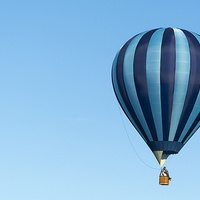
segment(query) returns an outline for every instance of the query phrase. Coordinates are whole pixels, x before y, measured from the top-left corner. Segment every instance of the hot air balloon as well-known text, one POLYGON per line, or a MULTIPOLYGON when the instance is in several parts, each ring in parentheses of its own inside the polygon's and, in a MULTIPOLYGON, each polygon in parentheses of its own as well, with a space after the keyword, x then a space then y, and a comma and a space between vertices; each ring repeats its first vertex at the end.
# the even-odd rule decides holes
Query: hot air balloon
POLYGON ((198 34, 185 30, 177 28, 158 28, 141 33, 133 37, 124 44, 118 52, 113 62, 112 71, 112 82, 116 96, 122 108, 129 120, 152 151, 161 167, 169 155, 178 153, 198 129, 200 125, 200 37, 198 34))

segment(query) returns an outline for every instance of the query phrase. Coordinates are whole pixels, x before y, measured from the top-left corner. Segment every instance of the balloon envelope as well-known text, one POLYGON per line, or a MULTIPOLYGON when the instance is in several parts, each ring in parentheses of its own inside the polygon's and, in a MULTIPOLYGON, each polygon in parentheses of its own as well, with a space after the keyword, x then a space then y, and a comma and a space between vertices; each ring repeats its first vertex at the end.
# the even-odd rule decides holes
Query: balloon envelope
POLYGON ((115 93, 120 104, 125 113, 133 125, 147 144, 154 154, 161 166, 170 154, 177 154, 200 126, 200 37, 198 34, 181 29, 175 28, 158 28, 138 34, 126 42, 118 52, 114 60, 112 68, 112 81, 115 93))

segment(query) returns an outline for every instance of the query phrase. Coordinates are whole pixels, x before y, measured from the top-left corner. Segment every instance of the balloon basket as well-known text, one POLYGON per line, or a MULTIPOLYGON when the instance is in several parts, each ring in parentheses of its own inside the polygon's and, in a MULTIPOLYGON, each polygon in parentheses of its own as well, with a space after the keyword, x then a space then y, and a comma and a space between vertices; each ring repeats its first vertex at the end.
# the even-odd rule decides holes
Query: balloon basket
POLYGON ((159 179, 159 184, 162 185, 169 185, 169 177, 167 176, 160 176, 159 179))

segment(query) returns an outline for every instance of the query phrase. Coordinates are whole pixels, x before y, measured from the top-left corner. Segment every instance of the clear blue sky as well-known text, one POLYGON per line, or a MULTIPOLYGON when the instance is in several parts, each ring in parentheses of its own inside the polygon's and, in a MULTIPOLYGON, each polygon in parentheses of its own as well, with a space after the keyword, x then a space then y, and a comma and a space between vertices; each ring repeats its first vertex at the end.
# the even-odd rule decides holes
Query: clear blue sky
MULTIPOLYGON (((173 179, 168 187, 159 186, 158 181, 159 170, 152 169, 143 164, 133 150, 128 140, 120 115, 119 107, 112 88, 110 72, 113 60, 118 49, 130 38, 140 32, 159 27, 177 27, 200 33, 199 16, 200 3, 195 0, 186 1, 174 0, 163 1, 157 0, 125 0, 121 1, 107 0, 96 1, 92 0, 79 1, 57 0, 9 0, 0 2, 0 163, 0 199, 5 200, 127 200, 139 199, 143 200, 166 199, 197 199, 199 194, 199 174, 194 172, 200 164, 198 157, 200 137, 199 130, 191 139, 178 155, 170 157, 166 164, 173 179)), ((159 166, 154 156, 123 114, 122 115, 127 131, 138 154, 151 167, 159 169, 159 166)))

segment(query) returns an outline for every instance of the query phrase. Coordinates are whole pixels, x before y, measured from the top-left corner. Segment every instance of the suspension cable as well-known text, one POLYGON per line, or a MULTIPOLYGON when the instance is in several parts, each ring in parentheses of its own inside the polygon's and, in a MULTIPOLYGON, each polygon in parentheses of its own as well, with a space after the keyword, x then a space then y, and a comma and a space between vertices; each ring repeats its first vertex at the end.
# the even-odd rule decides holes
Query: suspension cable
POLYGON ((118 104, 118 106, 120 113, 120 114, 122 121, 125 131, 125 132, 127 136, 131 146, 133 150, 142 163, 148 167, 155 170, 161 170, 161 167, 160 169, 152 167, 145 162, 143 160, 139 155, 135 149, 132 142, 128 133, 123 119, 121 110, 119 106, 118 104))

